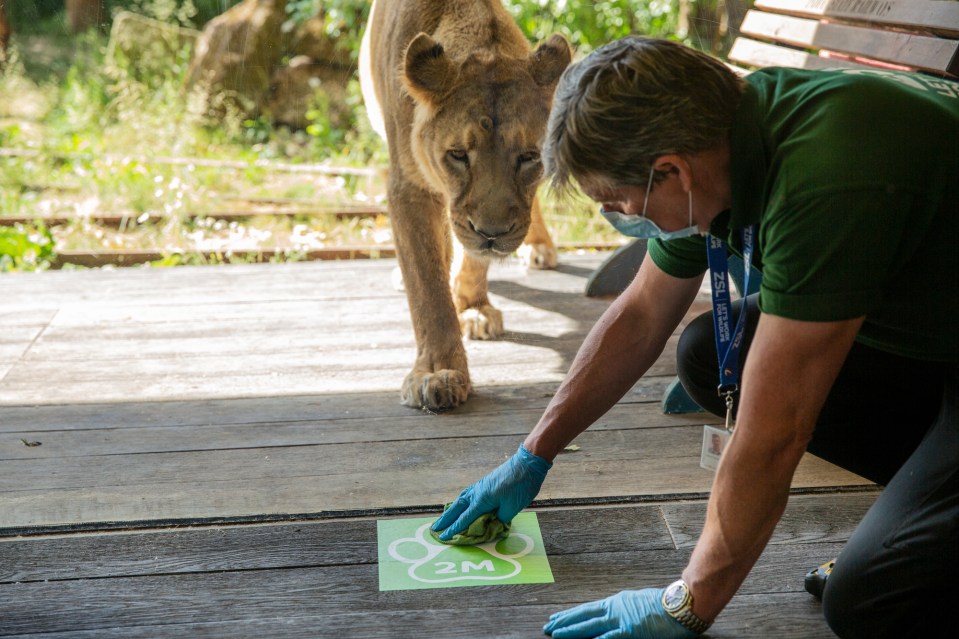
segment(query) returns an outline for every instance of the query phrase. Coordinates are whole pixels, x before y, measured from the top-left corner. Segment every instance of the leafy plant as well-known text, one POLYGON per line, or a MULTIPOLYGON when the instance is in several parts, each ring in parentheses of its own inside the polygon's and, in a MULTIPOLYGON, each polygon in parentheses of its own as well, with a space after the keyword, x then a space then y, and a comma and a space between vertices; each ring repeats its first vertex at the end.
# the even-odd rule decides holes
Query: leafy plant
MULTIPOLYGON (((160 54, 107 50, 107 29, 69 35, 62 0, 6 3, 16 33, 7 66, 0 73, 0 145, 19 154, 0 162, 0 216, 69 218, 74 221, 48 229, 41 225, 3 226, 3 270, 41 268, 52 261, 53 237, 62 251, 157 247, 169 256, 165 264, 235 260, 228 246, 288 246, 289 252, 275 259, 294 259, 308 249, 356 243, 390 243, 388 218, 340 218, 328 216, 217 219, 215 211, 256 209, 255 200, 288 199, 295 208, 354 202, 382 203, 382 177, 322 176, 270 170, 254 164, 272 160, 280 164, 325 162, 362 167, 387 165, 386 146, 370 128, 356 77, 347 84, 345 104, 333 109, 326 95, 318 90, 304 131, 274 125, 266 115, 252 116, 227 107, 214 118, 207 110, 208 104, 183 89, 191 54, 189 46, 164 47, 160 54), (200 158, 197 166, 167 162, 168 158, 200 158), (123 219, 118 225, 97 221, 102 214, 123 219), (249 163, 247 168, 227 168, 237 162, 249 163)), ((502 0, 532 43, 557 31, 566 35, 581 53, 634 31, 697 43, 692 21, 748 0, 599 0, 502 0)), ((369 10, 369 0, 287 0, 287 34, 312 17, 320 17, 327 36, 356 58, 369 10)), ((199 27, 241 0, 103 0, 107 18, 126 8, 163 20, 176 32, 176 24, 199 27)), ((561 241, 608 241, 616 237, 598 221, 589 202, 556 202, 544 191, 543 205, 556 238, 561 241)))
POLYGON ((54 248, 54 238, 48 229, 41 224, 33 225, 26 225, 18 224, 14 226, 0 226, 0 272, 44 270, 48 268, 55 257, 54 248))
POLYGON ((112 2, 114 11, 119 10, 130 10, 164 22, 173 23, 188 26, 193 24, 192 19, 197 15, 198 11, 194 0, 128 0, 124 2, 112 2))
POLYGON ((628 0, 603 0, 596 2, 585 0, 505 0, 504 4, 514 16, 522 30, 534 41, 543 40, 554 32, 559 32, 566 36, 577 50, 585 53, 599 45, 635 32, 642 32, 650 35, 669 36, 674 33, 679 13, 679 3, 662 0, 653 0, 639 3, 628 0))

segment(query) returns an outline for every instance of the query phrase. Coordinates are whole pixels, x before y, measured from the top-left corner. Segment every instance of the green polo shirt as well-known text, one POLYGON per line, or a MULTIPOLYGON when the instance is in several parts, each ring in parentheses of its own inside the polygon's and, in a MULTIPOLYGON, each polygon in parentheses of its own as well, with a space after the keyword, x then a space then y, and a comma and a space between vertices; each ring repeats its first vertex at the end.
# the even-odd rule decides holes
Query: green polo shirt
MULTIPOLYGON (((732 208, 715 219, 709 232, 728 241, 733 252, 741 255, 740 228, 758 223, 755 265, 763 272, 759 308, 765 313, 803 321, 836 321, 866 316, 857 340, 882 350, 924 360, 959 362, 959 111, 959 84, 916 74, 865 70, 809 71, 769 67, 751 74, 731 132, 731 170, 732 208)), ((649 242, 649 255, 664 272, 683 278, 700 275, 708 268, 704 237, 649 242)))

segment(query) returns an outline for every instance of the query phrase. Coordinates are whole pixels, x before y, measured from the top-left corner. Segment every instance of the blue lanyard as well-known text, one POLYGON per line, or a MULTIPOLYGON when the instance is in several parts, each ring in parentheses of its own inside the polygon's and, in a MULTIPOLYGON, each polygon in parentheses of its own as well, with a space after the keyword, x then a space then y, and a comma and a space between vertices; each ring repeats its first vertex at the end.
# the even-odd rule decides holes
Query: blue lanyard
MULTIPOLYGON (((739 389, 741 350, 746 323, 746 298, 743 299, 743 305, 735 329, 731 329, 731 302, 729 286, 728 261, 725 241, 709 234, 707 241, 707 253, 710 272, 715 340, 719 364, 719 380, 718 393, 726 398, 727 410, 727 428, 730 420, 733 396, 739 389)), ((743 288, 748 291, 754 243, 755 225, 742 229, 742 239, 745 280, 743 288)))

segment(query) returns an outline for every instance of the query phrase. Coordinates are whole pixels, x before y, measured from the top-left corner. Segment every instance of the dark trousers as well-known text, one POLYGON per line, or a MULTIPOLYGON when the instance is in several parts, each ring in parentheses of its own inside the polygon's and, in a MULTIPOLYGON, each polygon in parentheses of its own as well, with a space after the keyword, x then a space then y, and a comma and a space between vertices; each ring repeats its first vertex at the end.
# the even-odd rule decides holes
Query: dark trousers
MULTIPOLYGON (((840 637, 928 637, 953 626, 954 606, 959 604, 959 383, 959 367, 895 356, 857 343, 852 348, 820 414, 807 451, 885 486, 884 491, 854 532, 833 569, 824 593, 823 606, 828 623, 840 637)), ((679 378, 691 397, 710 412, 724 417, 726 407, 717 393, 718 371, 711 312, 693 320, 680 337, 677 352, 679 378)), ((746 356, 759 319, 756 295, 749 298, 744 352, 746 356)), ((738 317, 741 303, 734 304, 734 317, 738 317)), ((817 565, 827 558, 816 558, 810 562, 817 565)))

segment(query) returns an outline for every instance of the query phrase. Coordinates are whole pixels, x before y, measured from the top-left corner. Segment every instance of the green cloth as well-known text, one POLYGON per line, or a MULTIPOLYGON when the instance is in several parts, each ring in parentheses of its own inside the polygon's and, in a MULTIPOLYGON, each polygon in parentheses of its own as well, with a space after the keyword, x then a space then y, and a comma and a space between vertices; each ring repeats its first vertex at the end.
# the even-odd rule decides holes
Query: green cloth
MULTIPOLYGON (((857 340, 869 346, 910 358, 959 363, 959 333, 954 326, 959 307, 959 253, 954 246, 959 233, 959 83, 916 74, 877 70, 837 70, 821 71, 769 68, 748 75, 746 90, 731 131, 731 169, 732 208, 715 219, 709 232, 728 241, 731 252, 741 255, 740 228, 758 223, 755 264, 763 273, 759 306, 762 312, 800 321, 837 321, 866 316, 857 340)), ((704 237, 649 242, 650 257, 667 274, 685 278, 698 276, 708 269, 704 237)))
MULTIPOLYGON (((511 523, 504 523, 495 517, 493 512, 479 516, 464 532, 453 536, 450 540, 446 541, 439 539, 440 532, 430 530, 432 537, 441 543, 449 545, 477 545, 506 538, 509 534, 511 527, 511 523)), ((444 511, 450 508, 451 504, 447 504, 444 511)))

